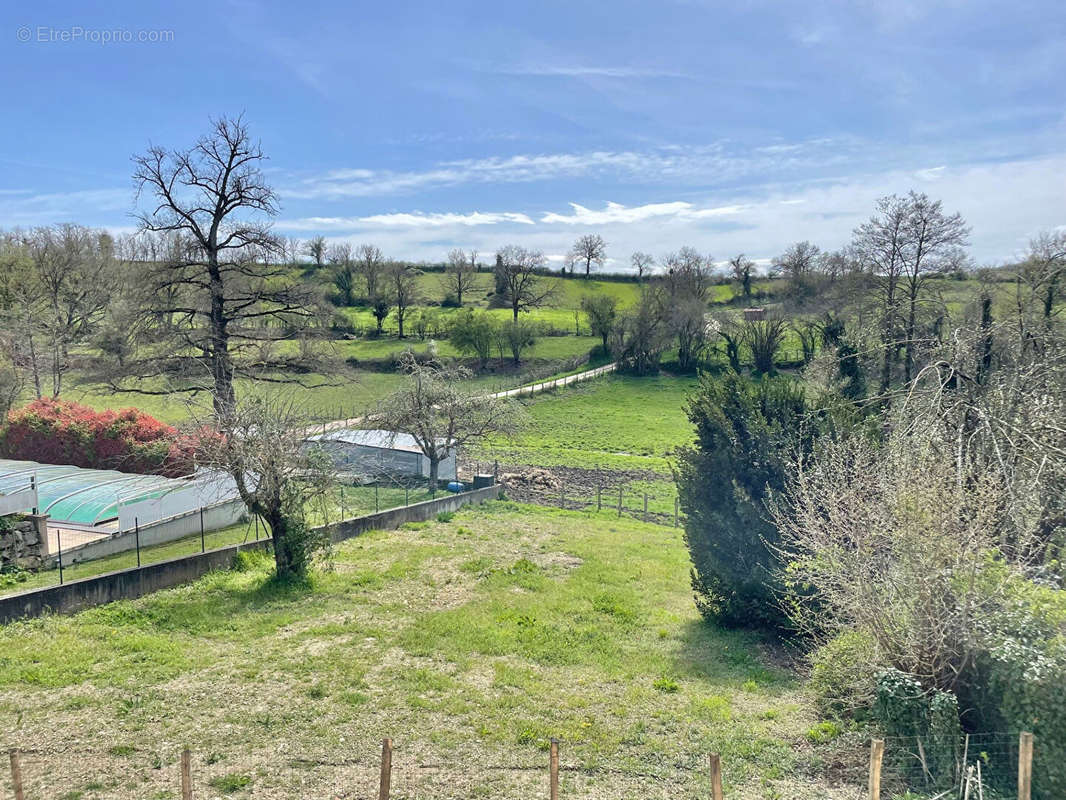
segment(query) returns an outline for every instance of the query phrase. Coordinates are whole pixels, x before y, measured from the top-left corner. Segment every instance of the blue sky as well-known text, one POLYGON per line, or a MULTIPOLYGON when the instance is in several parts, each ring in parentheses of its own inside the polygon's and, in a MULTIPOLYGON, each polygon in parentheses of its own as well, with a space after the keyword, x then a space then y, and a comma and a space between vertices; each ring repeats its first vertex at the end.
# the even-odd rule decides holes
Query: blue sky
POLYGON ((658 255, 688 243, 722 260, 741 251, 766 260, 797 239, 810 239, 829 249, 843 244, 880 195, 914 188, 940 198, 971 221, 973 257, 990 264, 1010 259, 1036 231, 1066 224, 1066 9, 1060 0, 997 2, 982 0, 651 2, 412 3, 229 2, 6 3, 0 11, 0 82, 8 111, 0 131, 0 228, 68 221, 128 230, 133 202, 130 156, 150 144, 188 147, 216 115, 243 113, 269 156, 268 171, 283 203, 275 227, 283 234, 376 243, 394 258, 441 260, 453 245, 489 253, 507 242, 536 247, 558 259, 583 232, 600 232, 616 268, 637 248, 658 255))

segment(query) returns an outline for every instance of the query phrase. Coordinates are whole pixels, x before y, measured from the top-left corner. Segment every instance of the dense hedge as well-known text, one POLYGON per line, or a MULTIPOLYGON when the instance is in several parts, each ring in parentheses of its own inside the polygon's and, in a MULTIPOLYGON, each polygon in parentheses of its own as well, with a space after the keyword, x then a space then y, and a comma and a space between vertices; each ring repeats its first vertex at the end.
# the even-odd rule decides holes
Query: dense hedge
POLYGON ((49 463, 176 477, 191 474, 194 469, 194 445, 191 439, 182 435, 175 429, 135 409, 98 411, 74 402, 57 399, 39 399, 9 412, 0 430, 0 457, 49 463))

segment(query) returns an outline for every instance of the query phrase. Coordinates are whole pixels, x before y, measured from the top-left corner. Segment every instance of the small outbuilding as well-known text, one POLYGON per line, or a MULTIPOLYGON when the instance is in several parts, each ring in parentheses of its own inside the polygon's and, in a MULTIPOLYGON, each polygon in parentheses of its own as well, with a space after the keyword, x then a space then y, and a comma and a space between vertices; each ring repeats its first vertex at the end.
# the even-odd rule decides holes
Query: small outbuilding
POLYGON ((744 319, 747 321, 759 321, 765 319, 766 311, 765 313, 765 308, 758 307, 760 308, 752 307, 754 308, 747 308, 743 310, 744 319))
MULTIPOLYGON (((331 456, 339 470, 358 474, 367 480, 376 480, 381 476, 429 478, 430 474, 430 462, 412 436, 398 432, 384 430, 338 429, 309 437, 307 441, 315 443, 331 456)), ((450 481, 457 480, 456 454, 453 448, 438 466, 438 476, 440 480, 450 481)))

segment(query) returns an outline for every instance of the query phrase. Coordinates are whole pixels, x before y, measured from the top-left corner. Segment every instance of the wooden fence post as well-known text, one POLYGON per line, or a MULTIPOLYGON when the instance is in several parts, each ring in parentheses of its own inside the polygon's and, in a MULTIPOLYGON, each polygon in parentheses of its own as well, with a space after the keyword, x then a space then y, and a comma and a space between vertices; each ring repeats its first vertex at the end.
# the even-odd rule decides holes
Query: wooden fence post
POLYGON ((873 739, 871 743, 869 774, 869 796, 870 800, 880 800, 881 769, 884 751, 884 739, 873 739))
POLYGON ((22 780, 21 769, 18 751, 13 748, 10 751, 10 762, 12 777, 12 782, 15 800, 25 800, 24 790, 22 780))
POLYGON ((550 771, 549 782, 550 796, 550 800, 558 800, 559 792, 559 747, 557 738, 552 738, 550 744, 550 761, 549 765, 550 771))
POLYGON ((721 761, 719 753, 713 753, 709 755, 709 761, 711 780, 712 800, 723 800, 721 761))
POLYGON ((181 794, 182 800, 192 800, 193 794, 192 790, 191 767, 191 754, 190 749, 186 748, 182 750, 180 767, 181 771, 181 794))
POLYGON ((1019 737, 1018 793, 1018 800, 1031 800, 1032 765, 1033 751, 1033 734, 1029 732, 1022 732, 1019 737))
POLYGON ((391 785, 392 742, 391 738, 384 738, 382 744, 381 765, 380 772, 379 795, 379 800, 389 800, 391 785))

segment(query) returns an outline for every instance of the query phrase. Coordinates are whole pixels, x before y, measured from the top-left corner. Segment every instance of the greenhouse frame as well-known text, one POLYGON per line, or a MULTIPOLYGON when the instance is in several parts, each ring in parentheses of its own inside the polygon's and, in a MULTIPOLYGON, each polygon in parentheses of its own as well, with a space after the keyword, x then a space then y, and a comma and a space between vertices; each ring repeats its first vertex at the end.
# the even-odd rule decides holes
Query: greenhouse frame
POLYGON ((140 524, 161 519, 234 498, 236 492, 229 483, 215 474, 204 474, 185 479, 82 468, 74 466, 0 459, 0 495, 14 494, 32 486, 36 489, 37 513, 49 515, 49 525, 62 523, 73 527, 90 528, 118 521, 119 531, 131 527, 134 520, 128 513, 131 509, 141 509, 140 524))

